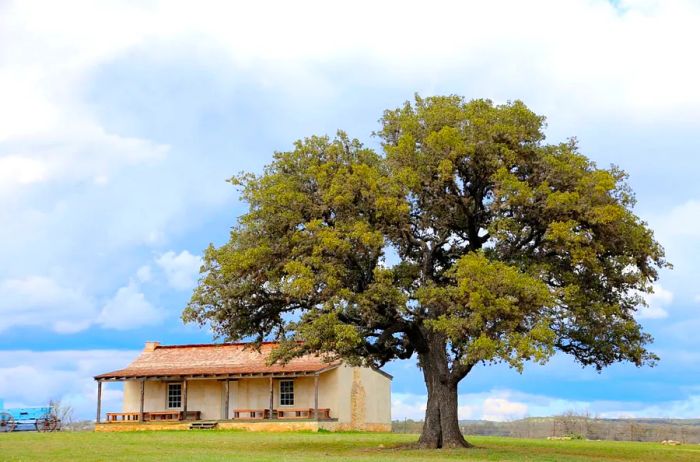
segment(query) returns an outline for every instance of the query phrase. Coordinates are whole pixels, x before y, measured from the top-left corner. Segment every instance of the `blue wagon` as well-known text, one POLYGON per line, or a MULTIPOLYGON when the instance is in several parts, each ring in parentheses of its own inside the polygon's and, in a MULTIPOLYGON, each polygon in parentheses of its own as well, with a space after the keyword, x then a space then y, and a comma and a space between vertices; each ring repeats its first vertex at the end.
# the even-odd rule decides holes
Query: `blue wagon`
POLYGON ((11 432, 17 429, 34 429, 41 432, 55 431, 60 429, 60 421, 54 413, 52 407, 35 407, 4 409, 0 409, 0 433, 5 432, 11 432))

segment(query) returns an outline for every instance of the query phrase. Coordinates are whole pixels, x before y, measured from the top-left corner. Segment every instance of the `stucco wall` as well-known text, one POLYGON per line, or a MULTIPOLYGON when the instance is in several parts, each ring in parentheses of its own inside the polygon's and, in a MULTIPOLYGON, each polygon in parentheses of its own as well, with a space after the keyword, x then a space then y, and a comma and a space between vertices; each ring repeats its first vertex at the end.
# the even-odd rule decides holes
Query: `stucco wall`
POLYGON ((365 390, 365 424, 391 424, 391 379, 383 374, 368 368, 356 368, 355 370, 359 375, 365 390))
MULTIPOLYGON (((269 378, 261 379, 245 379, 237 381, 231 381, 229 387, 231 408, 256 409, 265 409, 269 407, 269 378)), ((295 377, 294 382, 294 394, 295 402, 293 406, 285 406, 296 408, 309 408, 314 406, 314 377, 295 377)), ((330 407, 331 401, 327 401, 327 382, 323 374, 319 379, 319 407, 330 407), (322 395, 329 405, 324 406, 322 402, 322 395)), ((293 380, 289 379, 273 379, 273 400, 275 408, 285 408, 279 402, 279 384, 281 380, 293 380)))
MULTIPOLYGON (((369 368, 354 368, 343 365, 319 376, 319 408, 329 408, 332 418, 337 419, 344 429, 364 429, 376 424, 391 424, 390 399, 390 379, 382 374, 369 368)), ((202 419, 213 420, 222 419, 224 415, 225 389, 223 382, 212 380, 189 380, 187 385, 188 395, 188 410, 202 412, 202 419)), ((264 378, 229 381, 229 409, 266 409, 269 405, 269 378, 264 378)), ((144 411, 166 411, 166 382, 147 381, 145 386, 144 401, 144 411)), ((294 408, 314 408, 314 377, 296 377, 294 381, 295 401, 294 408)), ((140 400, 140 381, 127 381, 124 385, 123 412, 138 412, 140 400)), ((274 408, 285 408, 279 404, 279 379, 274 379, 273 384, 274 408)))
MULTIPOLYGON (((203 419, 220 419, 222 415, 221 401, 223 394, 223 383, 213 380, 189 380, 187 384, 188 410, 200 411, 203 419)), ((144 412, 167 410, 166 394, 167 388, 167 382, 146 381, 144 395, 144 412)), ((123 412, 138 412, 140 407, 140 381, 127 381, 124 385, 124 391, 123 412)))
POLYGON ((336 375, 334 383, 335 397, 336 402, 335 407, 337 409, 335 417, 337 418, 339 422, 345 422, 350 423, 351 419, 351 396, 350 396, 352 384, 352 368, 345 365, 343 365, 336 369, 336 375))
MULTIPOLYGON (((326 408, 330 409, 330 414, 332 418, 338 418, 338 402, 339 402, 337 385, 338 381, 338 372, 340 367, 319 375, 319 408, 326 408)), ((313 406, 313 395, 311 398, 311 406, 313 406)))
POLYGON ((264 409, 269 407, 269 379, 266 378, 262 379, 247 379, 234 382, 230 382, 232 386, 232 398, 230 404, 231 408, 250 409, 264 409))
MULTIPOLYGON (((188 411, 202 411, 202 419, 220 419, 224 417, 225 389, 224 383, 216 380, 188 380, 187 386, 188 400, 188 411)), ((229 382, 229 409, 265 409, 269 407, 269 378, 262 379, 247 379, 229 382)), ((280 406, 279 401, 279 379, 273 379, 273 396, 275 408, 291 407, 296 408, 312 408, 314 404, 314 377, 296 377, 294 381, 295 402, 293 406, 280 406)), ((147 381, 145 385, 144 402, 144 411, 161 411, 166 410, 166 382, 147 381)), ((138 412, 140 405, 140 381, 126 381, 124 387, 123 412, 138 412)), ((333 374, 332 371, 319 378, 319 407, 333 409, 336 395, 326 375, 333 374), (331 390, 330 394, 325 392, 331 390)))
POLYGON ((331 407, 337 409, 336 414, 339 423, 344 424, 346 429, 360 429, 370 424, 391 424, 391 378, 369 368, 356 368, 344 365, 335 370, 334 376, 328 378, 334 390, 333 396, 336 404, 331 407))
POLYGON ((201 411, 202 419, 211 420, 222 418, 221 402, 223 393, 223 385, 220 381, 204 380, 193 380, 188 382, 187 388, 188 394, 188 410, 201 411))
MULTIPOLYGON (((144 401, 144 411, 161 411, 166 409, 165 393, 166 387, 165 383, 149 381, 145 382, 144 401)), ((138 412, 140 407, 140 382, 136 381, 128 381, 124 383, 123 412, 138 412)))

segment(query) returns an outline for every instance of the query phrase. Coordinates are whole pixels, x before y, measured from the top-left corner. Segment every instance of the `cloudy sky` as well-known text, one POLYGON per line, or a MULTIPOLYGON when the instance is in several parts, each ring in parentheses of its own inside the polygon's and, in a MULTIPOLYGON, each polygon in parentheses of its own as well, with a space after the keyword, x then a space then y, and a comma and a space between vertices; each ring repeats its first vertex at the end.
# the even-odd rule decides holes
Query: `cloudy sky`
MULTIPOLYGON (((313 134, 332 134, 340 127, 372 147, 378 143, 371 135, 383 110, 396 107, 413 95, 454 94, 503 102, 517 98, 548 118, 548 139, 554 143, 576 135, 584 152, 603 166, 614 163, 627 170, 638 199, 637 213, 651 224, 676 269, 665 272, 639 321, 656 337, 655 350, 663 360, 654 369, 617 365, 599 374, 558 355, 546 366, 529 366, 522 375, 501 366, 476 368, 460 387, 460 417, 499 420, 577 410, 607 416, 696 417, 700 416, 700 284, 700 183, 697 179, 700 149, 700 61, 696 59, 700 33, 700 4, 689 0, 586 0, 447 2, 247 2, 239 7, 230 2, 7 2, 0 0, 0 396, 6 406, 39 405, 57 397, 74 406, 79 417, 92 418, 96 392, 92 375, 125 366, 150 339, 168 343, 208 342, 210 334, 179 322, 180 313, 196 281, 202 250, 211 242, 224 243, 229 228, 244 208, 225 179, 242 170, 259 172, 276 150, 287 150, 296 139, 313 134)), ((425 388, 412 360, 387 365, 393 379, 393 417, 421 418, 425 399, 425 388)), ((108 385, 105 410, 117 410, 121 389, 108 385)))

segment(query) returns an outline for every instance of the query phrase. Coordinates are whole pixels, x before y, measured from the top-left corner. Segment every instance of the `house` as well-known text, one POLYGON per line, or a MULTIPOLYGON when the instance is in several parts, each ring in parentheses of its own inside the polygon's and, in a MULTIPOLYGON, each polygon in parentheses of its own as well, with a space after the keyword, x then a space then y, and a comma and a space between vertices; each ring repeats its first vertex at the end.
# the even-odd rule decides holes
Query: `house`
POLYGON ((390 398, 391 376, 378 369, 350 366, 341 361, 327 362, 317 356, 310 355, 294 359, 285 364, 268 364, 268 356, 279 344, 267 341, 257 350, 244 343, 181 345, 164 346, 156 342, 146 342, 145 349, 127 368, 95 376, 98 387, 96 431, 105 431, 206 428, 210 427, 270 431, 311 430, 348 430, 391 431, 390 398), (124 382, 122 413, 106 413, 106 420, 102 420, 101 399, 103 388, 109 382, 124 382))

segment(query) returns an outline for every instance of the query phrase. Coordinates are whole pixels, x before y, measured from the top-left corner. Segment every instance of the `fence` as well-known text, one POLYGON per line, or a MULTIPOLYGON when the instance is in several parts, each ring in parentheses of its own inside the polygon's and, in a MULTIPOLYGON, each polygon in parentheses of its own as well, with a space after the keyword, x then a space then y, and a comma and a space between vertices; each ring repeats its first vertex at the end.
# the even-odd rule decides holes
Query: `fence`
MULTIPOLYGON (((636 420, 628 419, 605 419, 568 415, 549 418, 529 418, 507 422, 476 421, 462 422, 460 426, 464 435, 493 436, 502 436, 524 438, 568 437, 594 440, 635 441, 654 441, 673 440, 685 443, 700 443, 700 421, 665 420, 661 419, 636 420)), ((393 422, 393 431, 400 433, 421 433, 423 421, 406 420, 393 422)))

